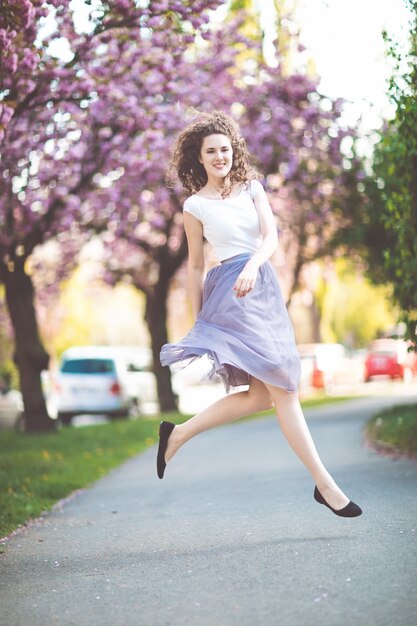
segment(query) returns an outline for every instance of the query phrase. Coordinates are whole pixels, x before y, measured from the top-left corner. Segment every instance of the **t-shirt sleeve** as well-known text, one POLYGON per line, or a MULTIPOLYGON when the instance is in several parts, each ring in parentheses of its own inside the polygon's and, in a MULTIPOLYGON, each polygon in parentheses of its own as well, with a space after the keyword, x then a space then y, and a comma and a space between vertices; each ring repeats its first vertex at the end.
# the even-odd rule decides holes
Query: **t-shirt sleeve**
POLYGON ((252 198, 253 198, 260 193, 265 193, 264 187, 263 186, 259 180, 254 179, 250 181, 250 189, 252 198))
POLYGON ((201 221, 201 217, 199 204, 197 200, 193 197, 189 197, 184 203, 183 207, 183 211, 189 212, 190 213, 199 220, 201 221))

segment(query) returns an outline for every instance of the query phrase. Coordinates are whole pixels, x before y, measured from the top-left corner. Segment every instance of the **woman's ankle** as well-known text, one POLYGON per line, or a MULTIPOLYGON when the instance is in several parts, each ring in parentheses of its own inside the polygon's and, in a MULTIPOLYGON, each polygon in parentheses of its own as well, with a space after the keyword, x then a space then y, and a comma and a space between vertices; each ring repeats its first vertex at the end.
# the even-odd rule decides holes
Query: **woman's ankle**
POLYGON ((175 454, 182 445, 181 438, 181 432, 180 425, 176 425, 172 431, 169 437, 166 450, 165 457, 166 462, 170 461, 175 454))
POLYGON ((319 491, 322 493, 322 491, 331 491, 333 490, 340 491, 339 487, 338 486, 334 480, 330 475, 324 475, 326 476, 321 475, 321 476, 315 478, 315 483, 319 491))

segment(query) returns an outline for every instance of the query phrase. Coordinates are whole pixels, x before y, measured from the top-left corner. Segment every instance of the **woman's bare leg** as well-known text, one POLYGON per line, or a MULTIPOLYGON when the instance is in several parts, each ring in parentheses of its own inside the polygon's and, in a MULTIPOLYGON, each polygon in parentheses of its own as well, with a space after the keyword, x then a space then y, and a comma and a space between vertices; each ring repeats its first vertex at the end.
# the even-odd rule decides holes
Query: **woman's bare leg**
POLYGON ((165 455, 165 460, 169 461, 181 446, 196 435, 211 428, 235 421, 241 418, 256 412, 272 408, 273 404, 269 393, 263 382, 251 377, 249 390, 231 394, 217 401, 185 422, 180 425, 175 426, 169 438, 167 448, 165 455))
POLYGON ((340 489, 324 466, 319 456, 304 417, 299 401, 297 393, 289 393, 284 390, 274 386, 266 385, 275 406, 278 418, 282 431, 288 442, 313 477, 318 489, 328 504, 338 510, 347 505, 349 500, 340 489))

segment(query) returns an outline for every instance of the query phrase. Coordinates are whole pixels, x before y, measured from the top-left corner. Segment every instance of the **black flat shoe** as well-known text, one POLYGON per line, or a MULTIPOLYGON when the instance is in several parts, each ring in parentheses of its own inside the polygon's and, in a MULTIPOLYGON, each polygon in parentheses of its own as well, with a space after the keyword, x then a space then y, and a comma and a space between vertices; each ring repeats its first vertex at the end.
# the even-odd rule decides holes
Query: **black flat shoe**
POLYGON ((317 502, 326 506, 335 514, 342 517, 356 517, 362 514, 362 510, 358 505, 351 501, 347 505, 341 509, 337 510, 331 507, 325 500, 317 488, 315 486, 314 494, 314 498, 317 502))
POLYGON ((164 475, 165 467, 166 469, 165 454, 169 437, 171 433, 175 426, 175 424, 165 421, 160 422, 159 435, 159 443, 157 457, 157 473, 159 478, 162 479, 164 475))

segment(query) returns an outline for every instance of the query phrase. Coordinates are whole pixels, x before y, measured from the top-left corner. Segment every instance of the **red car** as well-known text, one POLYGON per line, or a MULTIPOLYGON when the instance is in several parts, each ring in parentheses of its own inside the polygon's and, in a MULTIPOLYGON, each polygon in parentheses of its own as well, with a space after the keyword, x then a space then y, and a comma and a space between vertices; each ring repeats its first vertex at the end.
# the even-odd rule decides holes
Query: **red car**
POLYGON ((399 378, 405 380, 410 380, 413 376, 417 374, 417 353, 408 351, 409 344, 403 340, 389 339, 378 339, 371 343, 369 347, 365 362, 365 381, 367 382, 374 376, 378 376, 383 375, 388 376, 392 379, 399 378))

